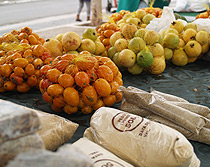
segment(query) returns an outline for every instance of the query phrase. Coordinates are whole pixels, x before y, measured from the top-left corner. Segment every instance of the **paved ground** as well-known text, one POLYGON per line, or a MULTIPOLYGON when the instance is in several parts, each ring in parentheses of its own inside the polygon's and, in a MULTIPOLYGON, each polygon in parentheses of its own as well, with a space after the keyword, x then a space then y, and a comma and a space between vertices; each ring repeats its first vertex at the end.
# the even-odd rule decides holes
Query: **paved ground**
MULTIPOLYGON (((78 7, 79 1, 77 0, 19 0, 10 0, 5 3, 6 1, 0 0, 0 12, 5 16, 0 18, 0 36, 7 32, 9 32, 14 29, 19 29, 22 27, 27 26, 31 27, 34 31, 39 32, 46 38, 50 37, 55 34, 69 30, 70 27, 74 26, 72 29, 77 32, 80 30, 79 27, 75 28, 75 25, 78 22, 75 22, 76 12, 78 7), (52 32, 54 28, 55 32, 52 32)), ((105 17, 111 13, 107 13, 105 9, 108 1, 102 0, 103 15, 105 19, 105 17)), ((86 6, 84 6, 81 15, 81 19, 84 21, 86 20, 86 6)), ((83 22, 81 23, 87 23, 83 22)))

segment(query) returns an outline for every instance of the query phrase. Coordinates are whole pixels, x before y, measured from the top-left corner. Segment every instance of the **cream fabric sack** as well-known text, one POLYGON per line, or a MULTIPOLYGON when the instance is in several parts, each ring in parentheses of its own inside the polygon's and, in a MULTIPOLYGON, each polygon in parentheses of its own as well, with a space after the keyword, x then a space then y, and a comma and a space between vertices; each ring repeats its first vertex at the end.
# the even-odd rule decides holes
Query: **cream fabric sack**
POLYGON ((91 159, 94 163, 94 167, 109 167, 107 166, 114 167, 133 167, 135 166, 131 165, 117 157, 117 156, 105 149, 99 145, 91 141, 85 137, 84 137, 82 138, 81 138, 77 141, 72 144, 72 145, 76 147, 91 159))
POLYGON ((171 128, 166 126, 132 114, 115 109, 107 107, 102 107, 93 114, 90 123, 90 127, 85 132, 84 136, 92 140, 126 161, 131 164, 137 167, 199 167, 200 163, 195 154, 192 146, 188 140, 179 132, 171 128))

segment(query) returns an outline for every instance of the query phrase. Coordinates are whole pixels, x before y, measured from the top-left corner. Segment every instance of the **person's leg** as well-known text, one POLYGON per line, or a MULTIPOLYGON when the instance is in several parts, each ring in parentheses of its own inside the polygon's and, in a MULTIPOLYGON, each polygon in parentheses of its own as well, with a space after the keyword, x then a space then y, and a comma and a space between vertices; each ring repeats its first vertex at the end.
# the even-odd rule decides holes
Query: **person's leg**
POLYGON ((90 16, 91 8, 91 2, 89 1, 84 1, 86 2, 87 12, 87 21, 90 20, 90 16))
POLYGON ((80 14, 84 5, 84 0, 79 0, 79 8, 78 8, 76 21, 83 21, 81 20, 80 19, 80 14))

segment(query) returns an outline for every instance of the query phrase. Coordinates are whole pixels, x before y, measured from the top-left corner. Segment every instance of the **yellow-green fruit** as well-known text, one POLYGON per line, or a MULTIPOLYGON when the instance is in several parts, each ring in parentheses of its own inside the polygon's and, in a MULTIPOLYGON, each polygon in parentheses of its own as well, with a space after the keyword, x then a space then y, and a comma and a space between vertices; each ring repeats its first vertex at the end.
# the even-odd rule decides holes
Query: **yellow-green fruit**
POLYGON ((183 32, 183 39, 185 42, 186 43, 192 40, 196 40, 195 39, 197 32, 197 31, 191 28, 187 29, 187 30, 183 32))
POLYGON ((119 53, 118 58, 119 64, 123 66, 124 67, 131 67, 135 64, 136 60, 136 55, 132 50, 128 49, 125 49, 123 50, 119 53))
POLYGON ((153 56, 151 52, 146 48, 147 49, 144 49, 137 54, 137 64, 141 67, 146 68, 152 65, 153 61, 153 56))
POLYGON ((115 33, 111 35, 110 40, 110 45, 113 46, 114 46, 115 42, 119 39, 123 38, 123 37, 122 33, 118 31, 119 32, 115 32, 115 33))
POLYGON ((183 22, 179 20, 177 20, 173 21, 170 25, 170 28, 174 28, 175 29, 179 32, 177 33, 181 33, 183 31, 184 27, 184 26, 183 22))
POLYGON ((136 62, 133 66, 128 68, 128 72, 134 75, 137 75, 141 74, 144 68, 140 67, 136 62))
POLYGON ((200 44, 196 41, 189 41, 185 46, 184 48, 186 53, 189 57, 198 57, 202 52, 202 48, 200 44))
POLYGON ((202 49, 202 53, 205 53, 209 51, 209 42, 205 43, 207 44, 201 45, 202 49))
POLYGON ((185 44, 184 39, 183 41, 180 37, 179 43, 177 47, 177 48, 181 48, 185 46, 185 44))
POLYGON ((105 48, 102 42, 96 41, 95 40, 95 45, 96 47, 94 55, 95 53, 95 55, 99 55, 104 52, 105 48))
POLYGON ((206 44, 209 40, 209 33, 207 31, 201 30, 199 31, 198 31, 195 37, 196 41, 200 43, 202 45, 206 44))
POLYGON ((144 28, 140 28, 142 29, 138 29, 134 35, 134 37, 139 37, 143 39, 144 39, 144 36, 145 34, 148 30, 144 28))
POLYGON ((76 51, 70 51, 66 53, 76 55, 80 54, 76 51))
POLYGON ((147 46, 150 52, 152 53, 153 57, 159 57, 164 55, 164 49, 162 45, 158 43, 153 44, 155 45, 149 45, 147 46))
POLYGON ((99 55, 102 57, 108 57, 108 54, 106 49, 105 48, 104 52, 103 52, 99 55))
POLYGON ((132 50, 134 53, 137 53, 145 48, 146 44, 144 40, 142 38, 138 37, 135 37, 131 39, 128 44, 128 49, 132 50))
POLYGON ((116 48, 113 46, 109 48, 108 53, 108 57, 112 59, 113 59, 113 57, 117 52, 116 48))
POLYGON ((143 24, 145 23, 141 24, 141 28, 146 28, 147 24, 143 24))
POLYGON ((123 17, 122 19, 126 22, 127 19, 130 18, 134 18, 134 16, 130 13, 126 13, 123 17))
POLYGON ((79 48, 78 49, 79 52, 83 51, 87 51, 93 54, 95 53, 96 47, 95 42, 94 44, 93 40, 89 39, 83 39, 79 48))
POLYGON ((138 19, 142 19, 146 14, 145 10, 141 9, 137 9, 136 12, 135 17, 140 18, 138 19))
MULTIPOLYGON (((66 52, 70 51, 74 50, 73 51, 78 49, 81 44, 81 38, 77 33, 73 32, 66 32, 62 37, 62 41, 61 39, 62 43, 61 41, 63 47, 66 52)), ((93 40, 92 42, 94 43, 93 40)))
POLYGON ((158 42, 159 40, 159 35, 156 31, 152 30, 149 30, 145 33, 144 38, 144 39, 147 45, 152 45, 158 42))
POLYGON ((188 57, 188 63, 192 63, 196 61, 198 58, 199 57, 188 57))
POLYGON ((91 28, 86 28, 82 35, 83 37, 83 39, 90 39, 94 41, 94 43, 97 38, 97 31, 95 29, 91 28))
POLYGON ((163 38, 161 34, 159 33, 158 32, 159 38, 158 43, 162 45, 163 45, 163 38))
MULTIPOLYGON (((62 56, 63 52, 63 48, 61 42, 54 38, 49 38, 51 39, 47 39, 43 46, 49 50, 52 57, 54 58, 58 56, 62 56)), ((7 49, 11 49, 9 47, 11 46, 13 50, 13 47, 7 43, 9 45, 4 45, 5 52, 7 49)))
POLYGON ((159 33, 164 39, 165 32, 167 29, 165 29, 163 30, 159 33))
POLYGON ((140 26, 141 24, 141 23, 140 19, 136 18, 128 18, 126 21, 126 23, 135 24, 133 25, 140 26))
POLYGON ((176 51, 175 49, 172 59, 172 63, 178 66, 185 66, 188 62, 188 57, 184 50, 182 49, 177 49, 176 51))
POLYGON ((187 23, 184 28, 184 31, 190 28, 195 29, 193 30, 197 31, 197 24, 193 23, 187 23))
POLYGON ((138 30, 136 25, 132 24, 126 24, 122 27, 121 31, 122 29, 122 33, 125 38, 129 39, 133 38, 136 31, 138 30))
POLYGON ((180 38, 179 40, 179 36, 173 33, 167 33, 166 35, 165 33, 163 40, 164 46, 168 47, 166 48, 174 49, 178 46, 180 38))
POLYGON ((127 24, 125 23, 121 23, 117 26, 121 29, 127 24))
POLYGON ((122 19, 117 22, 117 26, 119 26, 119 24, 124 23, 125 23, 125 20, 122 19))
POLYGON ((151 20, 154 20, 152 19, 157 18, 152 14, 146 14, 142 19, 143 23, 145 24, 149 24, 151 20))
POLYGON ((172 28, 169 28, 165 30, 163 37, 164 37, 165 34, 169 33, 173 33, 177 35, 179 35, 178 31, 176 29, 172 28))
POLYGON ((127 49, 128 45, 128 41, 126 39, 122 38, 120 39, 119 39, 115 42, 114 47, 116 48, 117 52, 119 52, 123 50, 123 49, 127 49))
POLYGON ((156 75, 160 74, 165 70, 166 66, 166 64, 164 56, 160 56, 162 57, 154 57, 152 65, 148 68, 148 71, 153 74, 157 74, 156 75))
POLYGON ((57 35, 56 34, 55 39, 56 39, 61 42, 62 38, 64 34, 62 33, 61 33, 57 35))
POLYGON ((168 48, 164 48, 164 52, 165 60, 168 61, 172 59, 173 55, 173 50, 168 48))
POLYGON ((118 52, 114 54, 112 58, 113 62, 119 67, 123 67, 122 66, 119 62, 118 58, 119 54, 119 52, 118 52))

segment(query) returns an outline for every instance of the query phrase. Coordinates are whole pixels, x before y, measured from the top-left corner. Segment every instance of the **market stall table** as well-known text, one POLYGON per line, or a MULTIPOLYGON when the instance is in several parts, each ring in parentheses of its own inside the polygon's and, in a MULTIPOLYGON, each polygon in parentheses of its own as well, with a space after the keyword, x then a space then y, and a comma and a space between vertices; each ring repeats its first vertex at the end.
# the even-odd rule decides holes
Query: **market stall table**
MULTIPOLYGON (((167 67, 163 73, 159 75, 151 75, 143 72, 142 74, 134 76, 124 70, 121 71, 123 76, 124 86, 133 86, 149 92, 151 87, 159 91, 181 97, 187 100, 192 103, 199 104, 206 106, 210 108, 210 91, 207 86, 210 86, 210 62, 205 61, 201 60, 197 60, 195 63, 189 64, 183 67, 179 67, 174 65, 170 63, 167 63, 167 67)), ((22 105, 49 113, 53 113, 64 117, 80 125, 73 137, 68 143, 72 143, 82 137, 84 130, 89 127, 89 123, 91 115, 82 115, 81 113, 77 113, 72 115, 65 114, 65 112, 55 113, 48 104, 43 101, 42 96, 39 90, 33 89, 27 93, 23 94, 15 92, 9 92, 1 93, 0 96, 1 99, 8 100, 16 103, 22 105)), ((199 142, 190 141, 194 148, 195 153, 201 162, 201 167, 209 167, 210 161, 210 146, 199 142)), ((112 106, 115 108, 121 108, 119 103, 112 106)))

